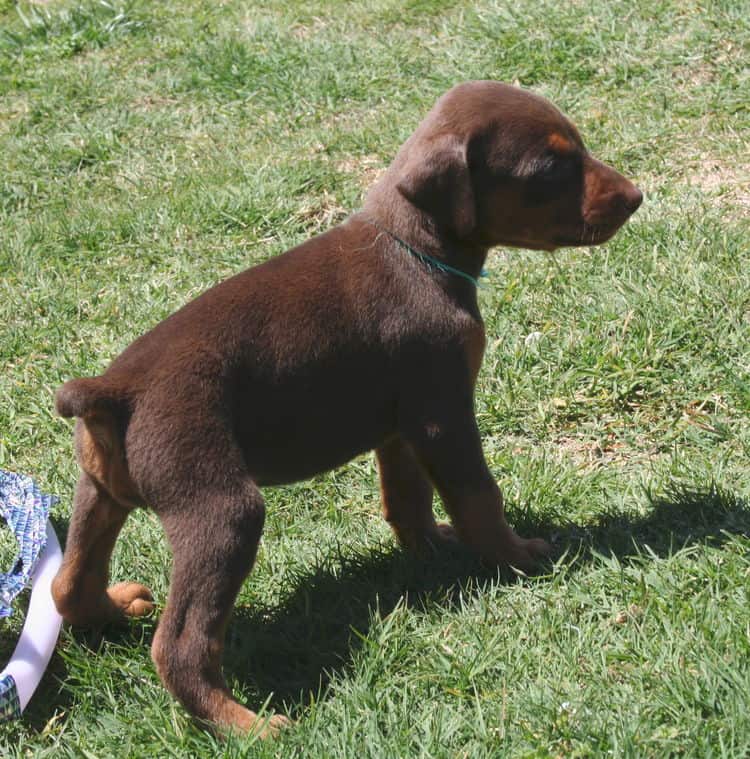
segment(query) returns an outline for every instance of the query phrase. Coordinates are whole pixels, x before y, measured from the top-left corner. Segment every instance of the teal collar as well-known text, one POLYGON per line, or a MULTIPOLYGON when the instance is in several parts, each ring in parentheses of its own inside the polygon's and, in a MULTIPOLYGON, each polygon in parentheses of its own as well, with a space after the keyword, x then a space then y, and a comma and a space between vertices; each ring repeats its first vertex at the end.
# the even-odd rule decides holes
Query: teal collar
MULTIPOLYGON (((440 271, 458 276, 468 281, 477 288, 481 286, 479 280, 466 272, 451 266, 438 259, 423 253, 417 250, 375 221, 370 219, 365 219, 368 223, 391 238, 400 246, 431 269, 435 269, 440 271)), ((482 268, 479 277, 488 277, 486 270, 482 268)))

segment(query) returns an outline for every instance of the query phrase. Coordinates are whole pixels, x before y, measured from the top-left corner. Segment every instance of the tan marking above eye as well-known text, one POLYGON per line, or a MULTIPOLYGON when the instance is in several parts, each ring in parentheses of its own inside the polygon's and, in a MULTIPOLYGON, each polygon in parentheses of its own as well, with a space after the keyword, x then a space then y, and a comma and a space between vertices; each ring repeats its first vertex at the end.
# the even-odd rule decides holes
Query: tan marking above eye
POLYGON ((554 150, 563 153, 570 153, 575 150, 575 146, 569 139, 558 133, 553 133, 548 137, 547 142, 548 146, 554 150))

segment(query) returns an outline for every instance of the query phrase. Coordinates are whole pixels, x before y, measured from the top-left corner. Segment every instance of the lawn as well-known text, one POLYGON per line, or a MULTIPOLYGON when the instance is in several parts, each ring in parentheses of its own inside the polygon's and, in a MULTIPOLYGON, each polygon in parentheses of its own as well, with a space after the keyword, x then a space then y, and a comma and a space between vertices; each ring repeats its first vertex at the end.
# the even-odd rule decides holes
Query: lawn
MULTIPOLYGON (((256 567, 242 590, 229 632, 225 671, 239 699, 293 716, 297 723, 277 741, 221 740, 200 729, 160 686, 148 653, 156 619, 100 635, 64 630, 53 663, 21 722, 0 726, 0 752, 9 756, 441 757, 746 756, 750 753, 750 425, 750 266, 750 2, 746 0, 532 0, 469 2, 414 0, 215 2, 208 0, 52 0, 0 4, 0 467, 30 473, 60 500, 52 517, 64 538, 76 475, 69 422, 53 415, 52 392, 68 378, 99 373, 135 337, 209 286, 344 220, 438 96, 456 82, 483 77, 514 82, 549 97, 576 122, 590 150, 640 184, 645 204, 615 240, 600 248, 537 252, 497 249, 489 259, 490 278, 480 295, 489 341, 475 402, 487 458, 507 497, 509 518, 523 535, 541 534, 555 546, 554 564, 534 579, 490 571, 462 552, 420 560, 399 551, 379 513, 377 475, 371 455, 306 483, 265 491, 269 513, 256 567)), ((171 559, 157 519, 145 510, 132 516, 116 549, 111 575, 148 584, 164 605, 171 559)), ((19 629, 24 607, 0 632, 0 662, 7 660, 19 629)), ((3 540, 0 557, 7 567, 13 548, 3 540)))

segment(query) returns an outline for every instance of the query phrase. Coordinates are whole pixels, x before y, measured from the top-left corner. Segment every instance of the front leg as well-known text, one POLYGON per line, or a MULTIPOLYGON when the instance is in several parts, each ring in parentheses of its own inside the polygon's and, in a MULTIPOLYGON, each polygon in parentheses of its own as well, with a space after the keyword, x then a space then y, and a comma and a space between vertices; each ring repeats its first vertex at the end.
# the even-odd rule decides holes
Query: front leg
POLYGON ((433 486, 408 443, 397 437, 380 447, 376 451, 380 479, 383 516, 393 530, 400 544, 409 549, 419 551, 435 549, 443 543, 456 541, 455 531, 447 524, 437 524, 432 510, 433 486))
POLYGON ((460 539, 488 561, 498 564, 507 564, 527 571, 533 569, 540 558, 550 551, 549 545, 542 539, 523 539, 514 532, 505 519, 502 495, 486 464, 482 450, 480 437, 472 411, 470 398, 462 410, 444 411, 434 416, 420 415, 410 427, 408 438, 419 460, 438 490, 460 539))

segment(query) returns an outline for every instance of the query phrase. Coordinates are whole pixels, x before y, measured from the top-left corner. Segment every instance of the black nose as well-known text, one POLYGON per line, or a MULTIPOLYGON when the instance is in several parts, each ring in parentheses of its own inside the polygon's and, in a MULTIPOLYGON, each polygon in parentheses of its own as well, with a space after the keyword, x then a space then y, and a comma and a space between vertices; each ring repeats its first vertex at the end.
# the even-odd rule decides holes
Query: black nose
POLYGON ((623 198, 624 204, 630 214, 634 213, 640 206, 643 200, 643 194, 636 186, 632 185, 623 192, 623 198))

